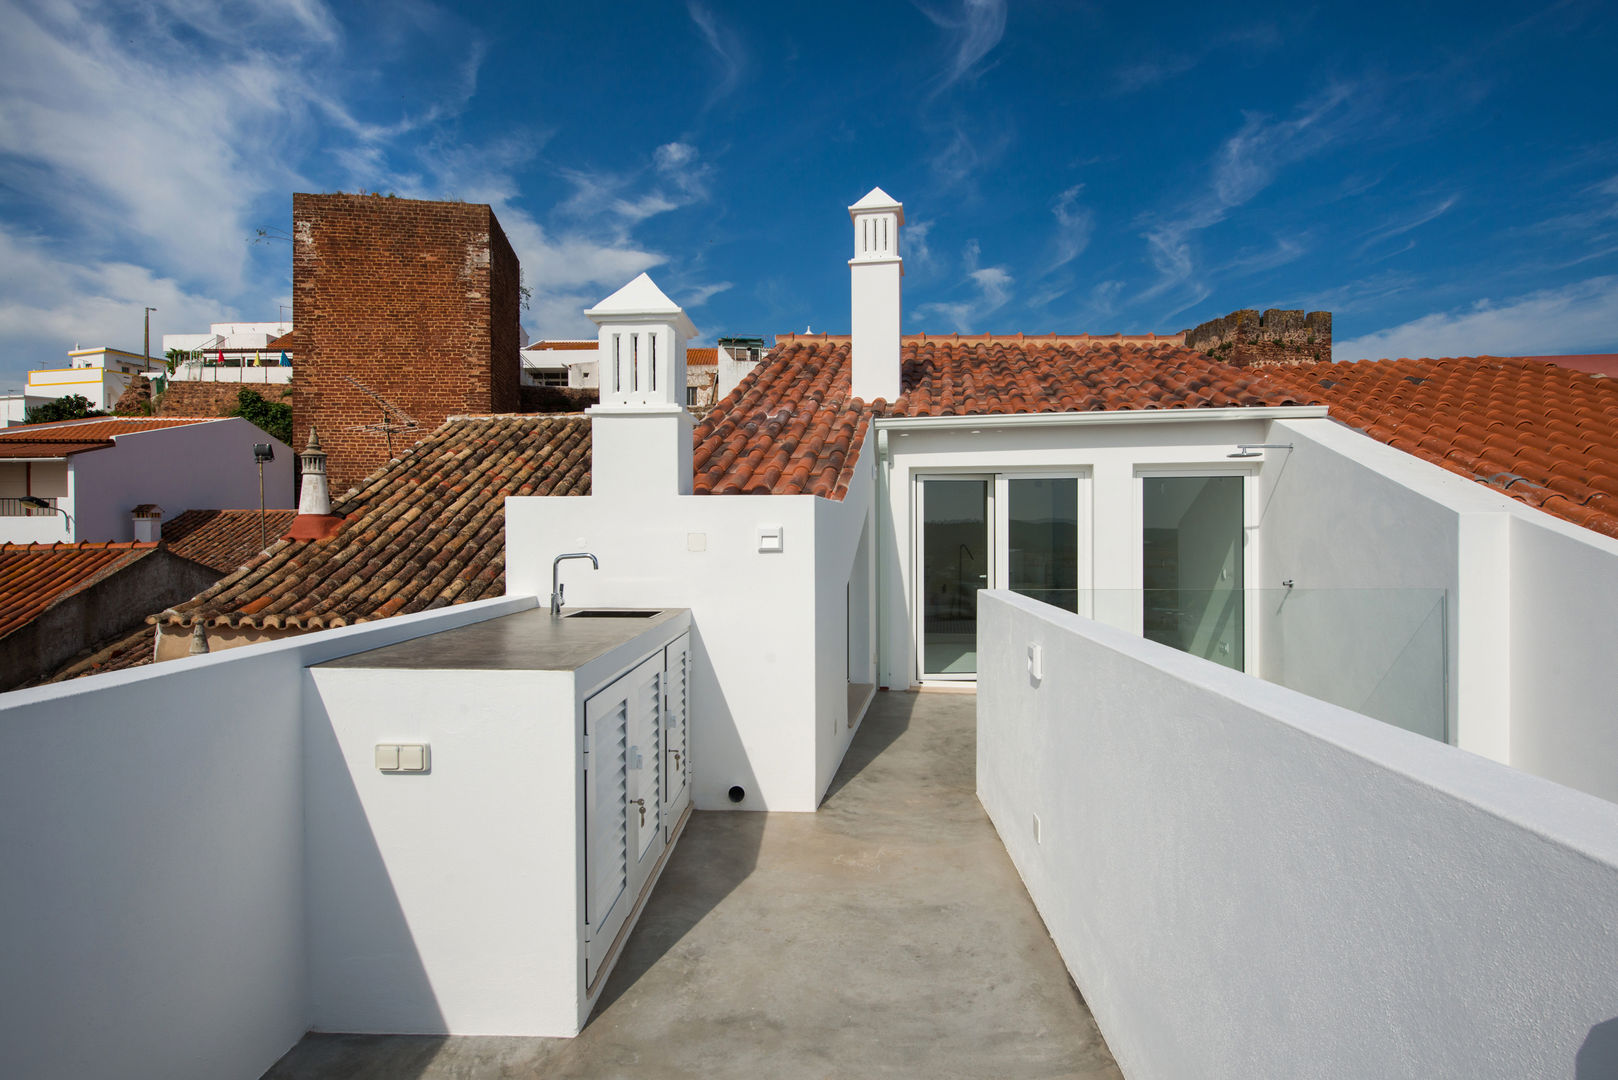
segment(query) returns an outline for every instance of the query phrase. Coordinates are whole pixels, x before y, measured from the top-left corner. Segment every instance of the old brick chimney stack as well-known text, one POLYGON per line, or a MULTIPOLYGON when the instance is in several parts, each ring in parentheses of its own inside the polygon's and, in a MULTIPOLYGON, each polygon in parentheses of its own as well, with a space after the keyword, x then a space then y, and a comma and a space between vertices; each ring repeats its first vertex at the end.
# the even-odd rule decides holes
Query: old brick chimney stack
POLYGON ((518 411, 520 312, 518 261, 490 206, 363 195, 294 194, 293 265, 297 374, 293 381, 294 445, 301 445, 316 424, 327 453, 329 490, 339 494, 431 432, 451 415, 518 411))

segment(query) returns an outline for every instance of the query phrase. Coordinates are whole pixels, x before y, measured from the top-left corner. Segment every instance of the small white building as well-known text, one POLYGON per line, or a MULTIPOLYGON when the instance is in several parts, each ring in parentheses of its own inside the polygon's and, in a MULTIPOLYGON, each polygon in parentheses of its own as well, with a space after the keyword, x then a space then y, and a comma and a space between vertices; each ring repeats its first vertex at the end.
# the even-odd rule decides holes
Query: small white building
POLYGON ((203 354, 224 352, 228 359, 268 350, 273 342, 293 332, 293 323, 285 320, 270 322, 225 322, 210 324, 209 331, 164 334, 162 338, 162 349, 165 356, 170 349, 178 349, 188 353, 203 354))
POLYGON ((161 373, 164 369, 162 358, 149 358, 107 346, 70 350, 68 367, 30 371, 25 394, 26 398, 50 400, 75 394, 86 398, 94 410, 111 410, 136 375, 161 373))
POLYGON ((260 473, 254 454, 254 444, 271 444, 275 459, 263 466, 263 496, 266 509, 291 509, 294 505, 292 450, 243 418, 122 418, 104 417, 10 428, 0 432, 0 543, 134 541, 133 511, 143 504, 159 504, 171 517, 190 509, 241 508, 259 505, 260 473))
MULTIPOLYGON (((576 389, 599 389, 598 343, 593 340, 564 340, 553 339, 535 342, 522 350, 522 380, 524 385, 563 386, 576 389)), ((692 347, 687 350, 686 392, 682 401, 687 407, 704 409, 711 406, 723 392, 715 393, 723 377, 721 350, 711 347, 692 347)), ((742 372, 752 367, 744 361, 730 373, 738 380, 742 372)), ((754 348, 753 363, 759 359, 759 350, 754 348)), ((746 349, 740 351, 745 358, 746 349)))
POLYGON ((596 342, 592 340, 551 339, 534 342, 522 348, 520 373, 522 386, 563 386, 575 388, 593 388, 598 386, 596 367, 596 342))
POLYGON ((273 322, 227 322, 211 324, 208 332, 164 334, 162 340, 164 358, 172 348, 186 353, 188 358, 177 365, 168 378, 177 381, 204 381, 285 384, 291 381, 295 356, 290 339, 294 324, 288 321, 273 322))
POLYGON ((27 410, 47 403, 55 398, 25 393, 0 394, 0 427, 7 427, 26 423, 27 410))

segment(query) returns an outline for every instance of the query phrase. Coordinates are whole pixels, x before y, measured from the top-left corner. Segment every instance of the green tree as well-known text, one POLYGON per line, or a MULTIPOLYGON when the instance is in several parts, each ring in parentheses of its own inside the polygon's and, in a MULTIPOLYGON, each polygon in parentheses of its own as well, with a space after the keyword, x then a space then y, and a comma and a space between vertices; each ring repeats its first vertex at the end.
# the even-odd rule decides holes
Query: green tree
POLYGON ((62 397, 25 409, 24 424, 53 422, 108 415, 103 411, 93 409, 89 400, 81 395, 74 394, 62 397))
POLYGON ((178 366, 190 358, 190 353, 184 349, 176 348, 169 348, 165 354, 167 372, 172 375, 178 366))
POLYGON ((243 387, 239 392, 237 403, 228 415, 242 417, 289 446, 292 442, 292 409, 289 404, 267 402, 259 392, 243 387))

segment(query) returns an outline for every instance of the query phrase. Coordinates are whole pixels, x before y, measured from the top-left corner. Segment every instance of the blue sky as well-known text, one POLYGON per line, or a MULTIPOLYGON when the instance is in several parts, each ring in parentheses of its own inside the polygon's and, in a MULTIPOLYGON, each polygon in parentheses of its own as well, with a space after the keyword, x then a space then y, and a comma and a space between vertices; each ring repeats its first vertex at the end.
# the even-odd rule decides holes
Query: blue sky
POLYGON ((878 184, 906 205, 905 331, 1171 332, 1243 306, 1333 310, 1338 357, 1618 351, 1618 15, 1611 3, 1184 6, 978 0, 482 4, 472 14, 415 0, 373 3, 156 1, 110 5, 6 1, 0 14, 0 388, 19 387, 29 367, 61 364, 74 344, 141 348, 141 307, 155 304, 153 337, 229 318, 273 319, 290 299, 290 245, 251 237, 289 230, 292 191, 363 190, 492 203, 523 264, 534 297, 523 323, 533 337, 588 335, 581 310, 645 269, 713 336, 848 329, 849 204, 878 184))

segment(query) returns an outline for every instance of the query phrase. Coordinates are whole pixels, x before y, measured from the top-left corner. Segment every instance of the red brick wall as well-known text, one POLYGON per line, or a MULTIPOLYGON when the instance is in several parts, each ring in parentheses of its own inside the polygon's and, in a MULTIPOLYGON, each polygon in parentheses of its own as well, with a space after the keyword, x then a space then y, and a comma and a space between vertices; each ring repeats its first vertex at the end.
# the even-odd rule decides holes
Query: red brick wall
POLYGON ((318 425, 334 499, 393 456, 398 456, 451 415, 517 411, 519 388, 519 263, 488 205, 419 201, 360 194, 294 194, 293 288, 295 320, 294 445, 303 446, 311 423, 318 425))

